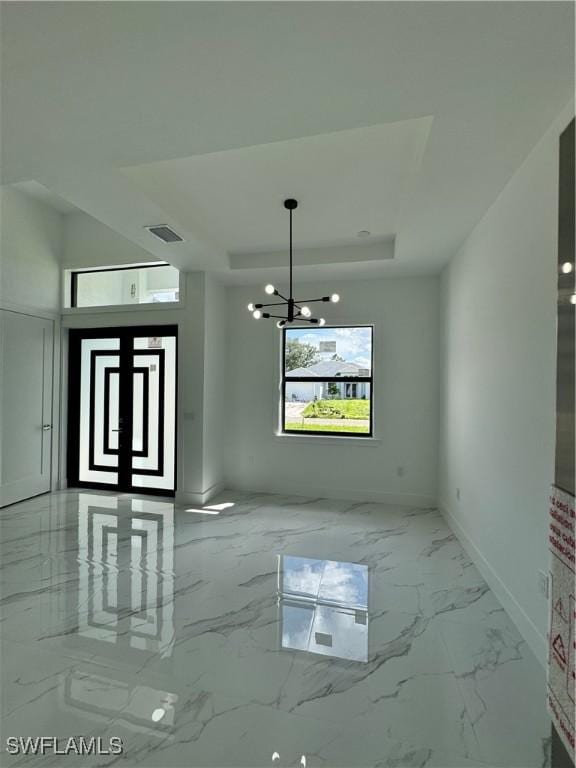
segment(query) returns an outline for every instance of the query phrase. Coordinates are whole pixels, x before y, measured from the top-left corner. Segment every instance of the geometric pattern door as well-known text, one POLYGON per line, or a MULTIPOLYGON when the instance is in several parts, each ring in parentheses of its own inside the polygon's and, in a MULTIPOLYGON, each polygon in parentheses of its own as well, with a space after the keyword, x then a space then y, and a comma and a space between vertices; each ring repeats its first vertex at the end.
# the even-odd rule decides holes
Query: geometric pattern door
POLYGON ((114 489, 173 495, 175 491, 175 457, 177 349, 177 328, 170 326, 70 331, 70 351, 68 483, 72 486, 114 489))

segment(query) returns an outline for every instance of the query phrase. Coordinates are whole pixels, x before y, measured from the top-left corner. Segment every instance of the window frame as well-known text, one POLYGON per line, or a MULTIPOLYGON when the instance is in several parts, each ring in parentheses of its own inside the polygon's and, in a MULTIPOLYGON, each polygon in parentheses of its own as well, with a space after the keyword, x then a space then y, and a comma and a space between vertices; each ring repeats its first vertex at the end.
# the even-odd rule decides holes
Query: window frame
POLYGON ((371 335, 371 357, 370 376, 342 376, 330 377, 304 376, 286 377, 286 349, 287 331, 304 328, 306 326, 298 326, 282 329, 280 394, 280 435, 286 435, 304 437, 312 436, 328 438, 332 437, 357 439, 374 438, 374 393, 373 382, 374 360, 374 325, 367 323, 349 324, 327 325, 320 328, 311 330, 322 330, 346 328, 369 328, 371 335), (288 382, 318 383, 319 381, 326 383, 356 383, 360 382, 370 384, 370 398, 369 431, 365 433, 357 432, 314 430, 295 430, 285 429, 286 386, 288 382))
MULTIPOLYGON (((77 305, 78 283, 78 275, 81 274, 111 272, 156 268, 160 267, 173 266, 167 262, 156 262, 152 263, 148 263, 118 266, 88 268, 82 269, 69 269, 70 283, 70 302, 69 309, 92 310, 106 308, 125 307, 127 306, 132 307, 136 306, 140 308, 145 307, 148 303, 112 305, 98 305, 85 307, 77 305)), ((180 300, 173 302, 158 302, 158 303, 174 305, 178 304, 180 300)), ((178 271, 180 276, 180 269, 178 271)))

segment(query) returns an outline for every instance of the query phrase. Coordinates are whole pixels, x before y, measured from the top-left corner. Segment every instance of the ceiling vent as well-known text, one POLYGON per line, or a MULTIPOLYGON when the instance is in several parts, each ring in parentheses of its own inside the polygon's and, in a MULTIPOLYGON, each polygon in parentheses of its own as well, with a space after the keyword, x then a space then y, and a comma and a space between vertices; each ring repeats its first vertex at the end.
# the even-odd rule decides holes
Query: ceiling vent
POLYGON ((179 235, 167 225, 152 225, 145 228, 156 237, 166 243, 183 242, 183 238, 179 235))

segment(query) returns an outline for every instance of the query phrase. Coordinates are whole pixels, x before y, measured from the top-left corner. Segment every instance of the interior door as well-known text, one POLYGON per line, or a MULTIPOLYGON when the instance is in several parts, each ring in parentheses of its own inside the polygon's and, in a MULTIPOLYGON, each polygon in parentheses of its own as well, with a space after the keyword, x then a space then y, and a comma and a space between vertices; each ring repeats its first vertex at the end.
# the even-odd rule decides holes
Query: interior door
POLYGON ((177 359, 177 328, 172 326, 70 330, 68 470, 68 482, 70 486, 114 489, 165 495, 175 495, 175 448, 177 359))
POLYGON ((49 491, 51 487, 52 419, 54 324, 52 320, 0 309, 0 507, 49 491))

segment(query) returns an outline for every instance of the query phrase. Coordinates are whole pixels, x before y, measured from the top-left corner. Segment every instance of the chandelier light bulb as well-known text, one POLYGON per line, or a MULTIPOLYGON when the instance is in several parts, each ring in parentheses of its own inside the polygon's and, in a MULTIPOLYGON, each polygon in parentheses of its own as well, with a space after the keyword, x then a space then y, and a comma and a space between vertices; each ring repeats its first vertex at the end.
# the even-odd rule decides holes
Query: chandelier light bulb
POLYGON ((254 304, 253 303, 249 303, 247 306, 248 311, 253 312, 254 312, 255 308, 254 304))
POLYGON ((319 324, 320 326, 324 326, 326 322, 324 318, 320 318, 319 320, 319 324))
POLYGON ((340 298, 339 294, 335 293, 331 295, 330 300, 330 301, 334 303, 338 303, 340 300, 340 298))
POLYGON ((307 306, 303 306, 301 310, 302 317, 303 316, 307 318, 310 317, 312 313, 309 307, 307 306))
POLYGON ((573 264, 570 262, 564 262, 561 267, 561 269, 562 273, 566 274, 570 274, 573 270, 573 264))
POLYGON ((266 294, 270 295, 274 294, 275 290, 275 289, 274 285, 270 284, 267 284, 264 289, 266 294))
POLYGON ((286 323, 285 322, 284 320, 279 320, 276 325, 280 329, 284 327, 286 323))
POLYGON ((259 319, 262 317, 262 314, 260 310, 255 310, 253 313, 253 317, 258 320, 259 319))

